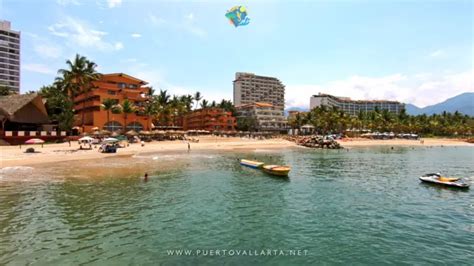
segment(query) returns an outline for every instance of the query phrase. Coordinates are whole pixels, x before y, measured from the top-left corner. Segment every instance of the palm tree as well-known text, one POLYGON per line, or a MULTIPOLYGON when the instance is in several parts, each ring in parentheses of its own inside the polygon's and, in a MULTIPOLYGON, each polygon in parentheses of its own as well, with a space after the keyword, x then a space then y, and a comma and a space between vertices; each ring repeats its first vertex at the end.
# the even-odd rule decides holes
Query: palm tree
POLYGON ((132 102, 127 99, 125 99, 122 104, 121 109, 122 114, 123 112, 124 118, 124 132, 126 131, 127 121, 128 115, 135 112, 136 111, 136 107, 134 106, 132 102))
POLYGON ((207 108, 209 104, 208 101, 204 99, 203 101, 202 99, 201 105, 202 110, 203 109, 207 108))
POLYGON ((107 125, 110 121, 110 112, 115 113, 120 113, 120 108, 118 108, 116 100, 108 98, 104 100, 101 105, 102 109, 106 110, 107 112, 107 125))
POLYGON ((58 70, 58 74, 62 75, 62 80, 58 80, 58 82, 62 82, 66 91, 68 91, 69 95, 73 100, 76 93, 82 93, 85 95, 82 101, 82 131, 84 131, 85 117, 85 107, 88 94, 93 88, 93 81, 100 79, 100 74, 96 70, 97 65, 93 62, 88 60, 86 57, 76 54, 74 61, 68 60, 66 62, 68 69, 62 69, 58 70))
POLYGON ((155 89, 154 91, 153 87, 149 87, 148 94, 148 96, 153 96, 155 93, 155 89))
POLYGON ((192 110, 192 106, 194 98, 192 95, 187 95, 186 98, 185 103, 186 107, 186 111, 189 112, 192 110))
POLYGON ((10 88, 4 85, 0 85, 0 96, 6 96, 11 94, 12 93, 12 89, 11 91, 10 88))
POLYGON ((198 91, 197 91, 194 96, 194 100, 196 101, 196 109, 199 105, 200 100, 201 102, 202 97, 201 93, 198 91))

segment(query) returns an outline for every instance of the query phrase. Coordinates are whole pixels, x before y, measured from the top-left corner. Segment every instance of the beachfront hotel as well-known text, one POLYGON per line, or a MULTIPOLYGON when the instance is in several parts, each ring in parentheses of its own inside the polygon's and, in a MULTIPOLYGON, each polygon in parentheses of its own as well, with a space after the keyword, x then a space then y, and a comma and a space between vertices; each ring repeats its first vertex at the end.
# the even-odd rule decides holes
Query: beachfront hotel
POLYGON ((272 131, 285 132, 288 128, 286 119, 284 113, 281 109, 276 107, 269 103, 265 103, 255 102, 256 103, 247 104, 236 106, 237 114, 237 119, 242 119, 249 118, 255 122, 255 129, 260 132, 267 131, 272 131))
POLYGON ((377 108, 380 110, 387 110, 393 113, 398 113, 404 108, 404 104, 397 101, 381 100, 353 100, 347 97, 338 97, 327 94, 320 93, 317 95, 313 95, 310 99, 310 109, 322 106, 332 107, 336 107, 345 112, 351 115, 357 115, 360 111, 365 112, 373 111, 377 108))
POLYGON ((150 87, 146 87, 147 82, 123 73, 114 73, 112 74, 102 74, 99 80, 93 82, 94 87, 91 91, 76 95, 74 99, 74 108, 76 112, 74 125, 77 130, 82 130, 82 118, 84 113, 84 132, 91 132, 95 127, 111 131, 126 130, 124 131, 133 130, 137 131, 144 130, 151 130, 152 126, 152 122, 151 118, 143 113, 143 107, 147 99, 150 87), (106 99, 114 99, 116 103, 122 105, 126 98, 135 105, 136 109, 135 113, 127 114, 121 113, 115 114, 102 109, 101 104, 106 99))
POLYGON ((252 73, 237 72, 233 81, 234 105, 237 110, 237 119, 243 119, 248 118, 255 121, 255 127, 257 131, 280 131, 282 132, 287 130, 287 121, 284 115, 285 97, 284 99, 285 87, 281 81, 276 78, 256 75, 252 73))
POLYGON ((271 103, 275 109, 282 110, 283 112, 285 101, 284 95, 285 91, 285 87, 280 80, 276 78, 256 75, 252 73, 237 72, 235 75, 235 79, 233 82, 234 95, 233 96, 235 106, 241 105, 252 104, 256 102, 260 102, 271 103))
POLYGON ((236 118, 232 116, 232 113, 225 110, 221 108, 207 108, 196 110, 184 115, 183 124, 183 130, 206 130, 211 132, 216 131, 235 131, 236 123, 236 118))
POLYGON ((8 21, 0 20, 0 86, 5 86, 15 93, 19 93, 20 89, 20 32, 11 29, 11 23, 8 21))

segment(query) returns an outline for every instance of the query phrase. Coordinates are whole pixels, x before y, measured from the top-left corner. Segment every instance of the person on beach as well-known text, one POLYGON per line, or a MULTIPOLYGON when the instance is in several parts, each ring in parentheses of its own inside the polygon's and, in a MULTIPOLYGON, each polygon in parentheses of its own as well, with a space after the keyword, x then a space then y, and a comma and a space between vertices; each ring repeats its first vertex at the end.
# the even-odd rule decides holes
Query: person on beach
POLYGON ((190 142, 189 141, 187 142, 188 148, 188 152, 189 152, 191 148, 190 147, 190 142))
POLYGON ((144 182, 147 182, 148 180, 148 173, 145 173, 144 178, 144 182))

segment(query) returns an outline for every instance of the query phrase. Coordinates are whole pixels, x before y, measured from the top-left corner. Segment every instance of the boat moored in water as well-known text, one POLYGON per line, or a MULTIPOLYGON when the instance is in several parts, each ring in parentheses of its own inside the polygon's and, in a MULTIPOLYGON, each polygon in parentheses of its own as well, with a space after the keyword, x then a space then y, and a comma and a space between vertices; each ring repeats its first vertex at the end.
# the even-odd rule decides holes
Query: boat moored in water
POLYGON ((265 164, 262 162, 249 160, 241 159, 240 162, 241 165, 246 166, 252 168, 260 168, 265 164))
POLYGON ((291 169, 289 166, 273 165, 264 165, 263 167, 263 171, 267 173, 272 175, 285 177, 288 176, 289 173, 291 169))
POLYGON ((448 186, 452 187, 465 188, 469 188, 470 184, 468 183, 464 180, 460 178, 447 177, 443 177, 440 173, 429 173, 431 174, 426 174, 418 178, 421 180, 421 181, 431 183, 448 186))

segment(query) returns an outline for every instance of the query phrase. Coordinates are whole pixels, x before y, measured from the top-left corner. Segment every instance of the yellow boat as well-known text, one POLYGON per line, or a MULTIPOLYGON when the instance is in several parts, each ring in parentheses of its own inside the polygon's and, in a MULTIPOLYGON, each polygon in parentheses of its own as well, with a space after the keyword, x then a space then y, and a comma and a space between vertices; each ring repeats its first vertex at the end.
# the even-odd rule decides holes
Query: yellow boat
POLYGON ((273 165, 264 165, 263 167, 263 171, 269 174, 273 175, 287 177, 291 169, 289 166, 273 165))

